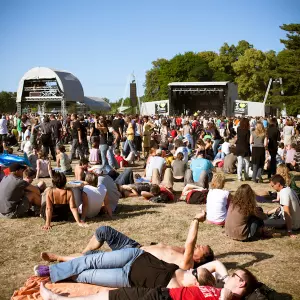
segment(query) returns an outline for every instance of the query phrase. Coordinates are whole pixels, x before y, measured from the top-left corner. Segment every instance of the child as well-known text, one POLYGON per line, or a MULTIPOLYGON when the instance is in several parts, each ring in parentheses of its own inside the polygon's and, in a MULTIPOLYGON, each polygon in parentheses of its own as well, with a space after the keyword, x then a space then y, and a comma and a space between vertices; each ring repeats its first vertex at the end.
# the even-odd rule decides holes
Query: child
POLYGON ((128 166, 128 161, 121 156, 121 153, 119 149, 115 149, 114 154, 115 152, 115 158, 117 162, 118 163, 120 168, 123 168, 128 166))
POLYGON ((224 143, 222 144, 221 151, 224 155, 224 157, 230 153, 229 147, 230 148, 229 138, 227 137, 225 138, 224 139, 224 143))
POLYGON ((56 163, 58 168, 60 167, 60 172, 64 173, 66 175, 71 175, 72 173, 72 169, 70 160, 68 156, 65 152, 66 152, 65 146, 63 145, 59 145, 57 149, 56 163))
POLYGON ((51 177, 52 179, 52 172, 50 160, 48 157, 48 156, 45 151, 40 151, 38 154, 37 166, 37 170, 36 179, 39 179, 39 177, 45 178, 46 177, 51 177))
POLYGON ((28 156, 28 159, 31 165, 31 168, 36 171, 37 167, 38 151, 37 147, 35 147, 32 149, 32 153, 28 156))
POLYGON ((30 141, 30 137, 28 136, 26 136, 26 141, 23 148, 23 152, 27 154, 28 157, 32 151, 32 145, 30 141))
POLYGON ((75 166, 75 180, 84 181, 86 173, 88 169, 88 166, 89 162, 86 158, 82 158, 79 162, 79 164, 75 166))
POLYGON ((90 149, 90 151, 89 160, 90 164, 96 165, 100 164, 100 151, 96 142, 93 142, 92 145, 92 149, 90 149))
POLYGON ((296 153, 295 144, 291 145, 290 144, 286 146, 286 151, 285 162, 287 166, 290 170, 294 170, 294 169, 296 165, 295 157, 296 153))
POLYGON ((285 154, 284 143, 280 142, 282 143, 279 143, 277 153, 276 159, 277 163, 277 165, 284 163, 284 158, 285 154))

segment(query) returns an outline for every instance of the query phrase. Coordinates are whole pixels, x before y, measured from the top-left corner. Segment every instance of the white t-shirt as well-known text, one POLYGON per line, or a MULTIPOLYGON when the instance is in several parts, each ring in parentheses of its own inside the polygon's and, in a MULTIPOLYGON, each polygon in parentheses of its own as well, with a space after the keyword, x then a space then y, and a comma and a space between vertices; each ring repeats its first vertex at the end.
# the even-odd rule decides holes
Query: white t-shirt
POLYGON ((178 147, 174 155, 176 157, 179 152, 183 153, 183 160, 186 164, 188 161, 188 151, 187 147, 181 147, 183 146, 179 147, 178 147))
POLYGON ((161 176, 162 172, 162 170, 164 166, 166 163, 165 159, 159 156, 155 156, 151 158, 149 163, 146 168, 146 179, 151 180, 152 176, 153 169, 158 169, 161 176))
POLYGON ((24 146, 23 150, 29 157, 29 155, 32 151, 32 146, 30 141, 29 140, 27 141, 26 142, 24 146))
POLYGON ((0 134, 8 134, 7 125, 7 120, 5 118, 1 118, 0 121, 0 134))
MULTIPOLYGON (((280 201, 280 205, 290 206, 289 207, 292 220, 292 230, 296 230, 300 228, 300 202, 296 192, 289 187, 287 187, 282 189, 279 193, 280 201)), ((284 217, 284 214, 283 207, 281 207, 283 215, 284 217)))
POLYGON ((221 151, 227 155, 230 153, 229 147, 230 149, 230 143, 229 142, 225 142, 222 144, 221 151))
POLYGON ((207 220, 216 224, 224 222, 226 218, 227 214, 227 206, 228 202, 227 202, 229 194, 229 191, 218 189, 210 189, 207 196, 206 213, 207 211, 207 220))
MULTIPOLYGON (((88 200, 88 207, 86 215, 87 218, 92 218, 98 215, 102 206, 107 191, 105 186, 101 183, 98 187, 90 186, 92 185, 87 185, 83 187, 83 192, 86 193, 88 200)), ((78 209, 79 213, 82 213, 82 205, 80 205, 78 209)))

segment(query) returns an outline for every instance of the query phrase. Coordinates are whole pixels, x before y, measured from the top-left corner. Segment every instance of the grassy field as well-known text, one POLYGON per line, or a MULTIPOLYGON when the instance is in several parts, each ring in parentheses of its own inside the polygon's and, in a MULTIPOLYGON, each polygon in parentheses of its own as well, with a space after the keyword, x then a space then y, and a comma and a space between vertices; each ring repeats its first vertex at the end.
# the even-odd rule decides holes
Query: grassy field
MULTIPOLYGON (((89 222, 89 228, 80 228, 74 223, 55 223, 51 231, 47 232, 40 229, 43 224, 42 218, 33 218, 14 220, 0 219, 0 235, 1 239, 0 250, 0 284, 1 288, 0 299, 9 299, 15 289, 19 288, 33 272, 33 266, 42 262, 40 258, 40 252, 47 251, 65 254, 70 254, 82 250, 93 234, 95 229, 102 225, 110 225, 130 236, 145 246, 153 242, 162 242, 180 246, 184 244, 191 219, 199 211, 200 207, 204 208, 206 206, 190 205, 180 202, 173 204, 154 204, 138 198, 121 199, 117 212, 112 221, 103 216, 89 222)), ((300 251, 300 234, 297 239, 292 239, 286 236, 246 243, 239 242, 228 239, 224 233, 224 228, 203 223, 199 225, 198 244, 209 244, 213 249, 217 257, 230 269, 245 267, 252 271, 262 282, 282 293, 281 299, 300 299, 300 261, 299 257, 300 251)), ((233 192, 237 189, 239 184, 233 176, 228 176, 225 188, 233 192)), ((271 188, 267 183, 261 184, 249 183, 259 195, 271 188)), ((275 204, 261 204, 265 210, 275 207, 275 204)), ((183 185, 175 184, 175 190, 182 191, 183 185)))

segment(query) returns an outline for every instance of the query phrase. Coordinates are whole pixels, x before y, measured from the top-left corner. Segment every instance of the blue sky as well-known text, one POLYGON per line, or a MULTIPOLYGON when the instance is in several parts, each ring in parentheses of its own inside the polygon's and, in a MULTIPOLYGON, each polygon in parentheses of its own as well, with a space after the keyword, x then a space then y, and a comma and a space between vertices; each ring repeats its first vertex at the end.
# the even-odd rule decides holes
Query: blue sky
POLYGON ((189 0, 183 1, 173 0, 147 1, 141 0, 115 1, 93 0, 52 0, 48 1, 24 0, 0 0, 0 90, 15 91, 23 74, 32 67, 41 66, 67 70, 79 78, 83 86, 85 95, 92 96, 107 97, 113 101, 124 96, 126 83, 133 70, 137 78, 139 94, 143 95, 143 85, 145 81, 145 71, 151 68, 151 62, 159 58, 171 58, 176 54, 191 51, 198 52, 208 50, 217 51, 224 42, 236 44, 240 40, 244 39, 253 44, 255 48, 265 51, 270 50, 280 51, 283 47, 279 40, 286 34, 278 27, 284 23, 300 23, 300 0, 238 0, 189 0))

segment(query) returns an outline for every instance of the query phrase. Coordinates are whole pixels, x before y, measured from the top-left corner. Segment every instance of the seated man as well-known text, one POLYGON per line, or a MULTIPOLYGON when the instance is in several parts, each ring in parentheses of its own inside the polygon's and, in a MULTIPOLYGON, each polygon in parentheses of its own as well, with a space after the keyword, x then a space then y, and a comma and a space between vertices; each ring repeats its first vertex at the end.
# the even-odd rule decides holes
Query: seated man
POLYGON ((102 226, 98 228, 86 247, 81 253, 68 256, 62 256, 51 253, 42 252, 41 256, 44 260, 51 261, 68 261, 76 257, 89 254, 98 253, 98 249, 106 242, 113 251, 128 248, 139 248, 153 255, 159 259, 163 260, 169 263, 175 263, 183 269, 187 270, 194 267, 195 268, 202 264, 212 261, 214 258, 214 254, 212 250, 209 246, 195 245, 191 254, 189 254, 190 249, 189 246, 189 241, 197 238, 198 228, 198 222, 196 223, 197 218, 194 218, 191 224, 190 230, 187 238, 185 247, 175 247, 159 243, 159 244, 147 246, 141 246, 137 241, 133 240, 109 226, 102 226))
POLYGON ((78 210, 81 215, 81 220, 85 222, 85 218, 93 218, 99 214, 102 207, 103 206, 108 215, 112 218, 112 213, 108 198, 107 193, 106 187, 102 184, 98 185, 98 177, 92 173, 88 173, 86 176, 85 183, 82 194, 82 205, 78 206, 78 210))
POLYGON ((26 167, 18 163, 14 163, 9 166, 10 174, 2 179, 0 183, 0 215, 9 218, 18 218, 26 216, 29 209, 32 205, 39 207, 41 206, 41 201, 40 190, 26 181, 23 180, 23 173, 26 167))
POLYGON ((235 147, 230 147, 229 149, 230 153, 229 154, 225 156, 224 160, 223 171, 226 173, 231 174, 235 174, 237 169, 236 165, 237 161, 237 157, 235 154, 235 147))
POLYGON ((82 181, 86 180, 85 179, 85 176, 88 169, 89 162, 86 158, 82 158, 79 162, 79 164, 75 166, 75 171, 74 169, 75 176, 75 180, 82 181))
MULTIPOLYGON (((124 288, 112 290, 106 290, 94 295, 80 297, 81 300, 151 300, 192 300, 196 299, 219 300, 242 299, 254 292, 258 285, 258 281, 252 273, 245 269, 238 269, 231 275, 225 274, 224 285, 223 289, 212 286, 208 277, 204 278, 197 273, 199 269, 195 269, 190 273, 197 278, 198 283, 196 286, 192 286, 173 288, 164 288, 160 287, 150 288, 145 288, 141 287, 135 288, 124 288)), ((60 300, 69 299, 69 298, 55 294, 44 287, 42 282, 40 289, 40 294, 44 300, 60 300)), ((207 266, 210 272, 216 270, 215 266, 207 266)), ((227 271, 224 267, 223 273, 227 273, 227 271)))
POLYGON ((287 228, 287 234, 292 237, 296 237, 292 234, 292 230, 298 230, 300 227, 300 201, 295 191, 293 191, 290 187, 286 187, 284 178, 280 175, 276 173, 271 179, 270 183, 273 188, 279 195, 280 207, 274 210, 280 209, 279 218, 275 219, 268 219, 264 221, 265 226, 268 226, 278 228, 287 228))
POLYGON ((210 181, 212 177, 212 171, 214 170, 214 166, 213 165, 209 160, 204 158, 205 152, 204 150, 200 150, 197 155, 197 158, 192 160, 190 167, 191 168, 187 170, 185 174, 185 185, 188 184, 194 184, 199 187, 208 188, 208 184, 210 181))

